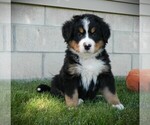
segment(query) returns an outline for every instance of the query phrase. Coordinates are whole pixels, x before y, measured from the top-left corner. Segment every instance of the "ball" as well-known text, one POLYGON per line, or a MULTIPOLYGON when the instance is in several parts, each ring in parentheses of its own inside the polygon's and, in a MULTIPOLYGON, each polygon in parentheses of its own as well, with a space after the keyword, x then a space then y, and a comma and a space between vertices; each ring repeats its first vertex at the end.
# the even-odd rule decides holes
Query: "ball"
POLYGON ((150 69, 144 69, 140 70, 138 69, 134 69, 132 70, 128 73, 128 74, 126 78, 126 84, 128 89, 134 91, 140 91, 138 90, 143 91, 150 91, 150 69))
POLYGON ((139 91, 139 70, 138 69, 135 69, 131 70, 128 74, 126 78, 126 85, 129 90, 138 91, 139 91))

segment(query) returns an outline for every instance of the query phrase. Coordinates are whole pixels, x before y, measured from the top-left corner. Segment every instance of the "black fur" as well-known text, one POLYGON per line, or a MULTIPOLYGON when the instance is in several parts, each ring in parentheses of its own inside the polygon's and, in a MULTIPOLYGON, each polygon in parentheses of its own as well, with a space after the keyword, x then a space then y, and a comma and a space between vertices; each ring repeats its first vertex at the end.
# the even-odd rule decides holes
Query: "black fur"
POLYGON ((68 46, 67 48, 63 66, 62 67, 59 74, 54 77, 51 82, 51 90, 49 87, 41 85, 36 88, 41 88, 40 92, 47 91, 54 95, 62 96, 65 94, 69 96, 70 98, 74 95, 74 90, 77 89, 78 91, 79 98, 86 99, 94 99, 99 90, 103 90, 106 86, 112 94, 115 94, 115 84, 114 77, 111 71, 110 59, 105 49, 105 46, 110 36, 110 29, 108 24, 103 21, 103 19, 94 15, 89 14, 85 14, 83 15, 74 16, 71 20, 65 22, 62 28, 62 34, 64 39, 68 46), (72 64, 76 64, 81 65, 79 61, 79 56, 71 51, 70 50, 69 41, 74 40, 78 42, 84 37, 82 36, 78 36, 77 29, 78 27, 82 27, 81 20, 85 18, 87 16, 90 21, 90 27, 95 26, 93 27, 97 27, 97 29, 96 34, 92 35, 88 34, 90 35, 88 36, 96 42, 100 40, 104 41, 104 47, 103 45, 104 50, 95 57, 98 60, 102 61, 108 66, 108 70, 101 73, 97 76, 97 80, 95 86, 93 80, 91 82, 87 91, 83 86, 82 81, 81 74, 70 74, 69 69, 69 65, 72 64))

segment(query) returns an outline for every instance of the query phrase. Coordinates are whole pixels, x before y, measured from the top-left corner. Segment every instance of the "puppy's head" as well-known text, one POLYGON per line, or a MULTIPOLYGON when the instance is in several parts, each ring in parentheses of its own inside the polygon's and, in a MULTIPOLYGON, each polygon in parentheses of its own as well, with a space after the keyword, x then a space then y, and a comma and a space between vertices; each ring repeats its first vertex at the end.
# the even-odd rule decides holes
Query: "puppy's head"
POLYGON ((103 21, 103 19, 95 15, 87 14, 82 14, 84 15, 80 15, 72 16, 74 17, 70 20, 65 22, 62 28, 62 34, 66 43, 68 44, 68 47, 74 50, 78 53, 89 53, 93 54, 99 51, 100 49, 105 48, 106 42, 107 44, 108 39, 110 36, 110 32, 109 25, 103 21))

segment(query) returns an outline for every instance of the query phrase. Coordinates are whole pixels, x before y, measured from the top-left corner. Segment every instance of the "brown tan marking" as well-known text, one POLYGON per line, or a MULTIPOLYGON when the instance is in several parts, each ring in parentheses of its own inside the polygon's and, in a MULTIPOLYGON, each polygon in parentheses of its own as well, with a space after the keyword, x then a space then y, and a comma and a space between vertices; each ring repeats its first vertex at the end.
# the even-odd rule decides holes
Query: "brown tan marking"
POLYGON ((82 33, 84 32, 84 29, 81 27, 79 27, 79 32, 82 33))
POLYGON ((119 98, 118 98, 117 94, 115 94, 111 93, 107 87, 103 89, 105 90, 102 91, 103 96, 104 96, 108 103, 113 104, 113 105, 120 104, 119 98))
POLYGON ((91 33, 94 33, 96 30, 96 28, 94 27, 91 28, 91 33))
POLYGON ((69 96, 65 94, 65 98, 66 104, 68 107, 76 107, 78 104, 78 94, 77 90, 75 90, 73 95, 74 96, 70 97, 69 96))
POLYGON ((96 52, 104 46, 104 42, 102 41, 98 41, 95 45, 95 52, 96 52))
POLYGON ((79 52, 79 46, 76 41, 72 40, 74 41, 70 41, 69 44, 69 46, 76 51, 79 52))

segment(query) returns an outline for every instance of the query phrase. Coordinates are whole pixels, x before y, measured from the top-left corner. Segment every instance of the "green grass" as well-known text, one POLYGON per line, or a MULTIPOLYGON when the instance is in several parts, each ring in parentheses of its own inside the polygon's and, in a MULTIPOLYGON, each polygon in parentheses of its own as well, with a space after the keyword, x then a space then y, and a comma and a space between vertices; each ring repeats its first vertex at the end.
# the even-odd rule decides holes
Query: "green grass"
POLYGON ((116 78, 117 88, 118 95, 122 103, 124 104, 125 108, 124 110, 120 111, 111 107, 102 97, 92 102, 90 101, 86 101, 81 105, 77 108, 72 109, 70 110, 67 108, 63 99, 59 99, 55 97, 53 97, 47 93, 42 94, 36 93, 35 89, 37 85, 44 82, 44 83, 48 84, 49 82, 48 80, 42 81, 38 80, 30 81, 12 81, 12 95, 11 93, 12 104, 11 108, 12 108, 11 112, 12 120, 12 125, 138 125, 139 123, 139 97, 138 93, 129 91, 126 88, 125 83, 123 79, 116 78))

